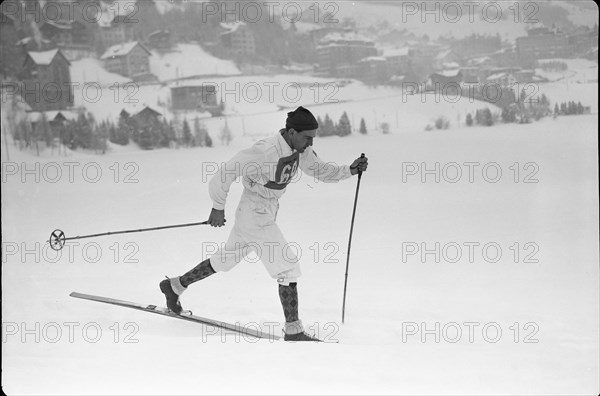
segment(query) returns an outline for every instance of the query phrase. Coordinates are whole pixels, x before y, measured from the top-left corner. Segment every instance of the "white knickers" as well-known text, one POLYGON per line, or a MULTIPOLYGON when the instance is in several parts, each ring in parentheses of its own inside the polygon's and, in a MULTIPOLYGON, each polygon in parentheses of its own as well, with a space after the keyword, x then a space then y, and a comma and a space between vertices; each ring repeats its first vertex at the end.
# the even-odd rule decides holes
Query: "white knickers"
POLYGON ((277 200, 264 199, 255 193, 245 190, 236 211, 234 226, 225 245, 210 257, 210 264, 216 272, 229 271, 252 252, 256 253, 272 278, 277 279, 278 283, 285 285, 296 281, 301 274, 299 263, 296 253, 296 246, 288 244, 275 221, 279 205, 277 200))

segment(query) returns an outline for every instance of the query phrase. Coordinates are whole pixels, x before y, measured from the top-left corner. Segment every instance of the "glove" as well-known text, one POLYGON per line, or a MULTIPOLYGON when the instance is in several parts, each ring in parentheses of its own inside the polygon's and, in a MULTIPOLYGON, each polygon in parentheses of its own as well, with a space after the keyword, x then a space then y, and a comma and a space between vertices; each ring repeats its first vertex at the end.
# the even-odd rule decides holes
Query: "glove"
POLYGON ((359 171, 362 172, 366 171, 368 166, 368 158, 366 157, 359 157, 351 164, 350 169, 352 175, 356 175, 359 171))
POLYGON ((226 221, 225 216, 224 210, 218 210, 213 208, 210 214, 208 221, 209 224, 214 227, 219 227, 223 226, 226 221))

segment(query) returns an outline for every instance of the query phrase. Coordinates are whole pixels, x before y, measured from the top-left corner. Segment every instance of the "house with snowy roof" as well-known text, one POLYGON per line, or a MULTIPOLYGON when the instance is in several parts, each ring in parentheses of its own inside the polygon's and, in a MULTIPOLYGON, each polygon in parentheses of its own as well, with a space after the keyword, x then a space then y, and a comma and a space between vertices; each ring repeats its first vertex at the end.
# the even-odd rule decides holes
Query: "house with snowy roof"
POLYGON ((438 71, 430 74, 426 81, 426 87, 436 90, 443 90, 449 85, 458 87, 463 80, 463 75, 460 69, 456 67, 456 69, 438 71))
POLYGON ((457 68, 459 63, 461 59, 455 52, 450 49, 444 49, 439 52, 433 59, 433 67, 436 69, 442 69, 457 68), (448 67, 448 64, 455 64, 455 67, 448 67))
POLYGON ((120 117, 128 118, 130 117, 140 121, 140 122, 145 123, 158 119, 162 114, 148 105, 142 104, 144 105, 134 105, 127 107, 123 108, 120 113, 120 117))
POLYGON ((110 72, 133 78, 143 78, 150 75, 149 58, 151 54, 149 50, 143 45, 136 41, 132 41, 126 43, 114 45, 108 48, 101 57, 106 69, 110 72))
POLYGON ((55 49, 46 51, 31 51, 27 53, 23 66, 21 77, 23 82, 20 94, 34 111, 63 110, 73 106, 73 90, 71 84, 70 69, 69 71, 70 63, 60 49, 55 49))
POLYGON ((162 114, 156 110, 144 104, 125 107, 120 113, 120 119, 132 128, 131 131, 133 140, 137 142, 143 149, 151 149, 158 144, 158 136, 157 132, 161 119, 162 114))
POLYGON ((35 131, 38 125, 43 119, 47 122, 51 129, 60 132, 60 128, 70 121, 76 121, 79 115, 79 112, 72 110, 54 110, 50 111, 41 112, 37 111, 27 111, 25 116, 26 120, 30 122, 33 130, 35 131))
POLYGON ((146 41, 149 48, 158 49, 167 49, 172 47, 173 42, 171 32, 167 28, 163 30, 157 30, 150 33, 147 37, 146 41))

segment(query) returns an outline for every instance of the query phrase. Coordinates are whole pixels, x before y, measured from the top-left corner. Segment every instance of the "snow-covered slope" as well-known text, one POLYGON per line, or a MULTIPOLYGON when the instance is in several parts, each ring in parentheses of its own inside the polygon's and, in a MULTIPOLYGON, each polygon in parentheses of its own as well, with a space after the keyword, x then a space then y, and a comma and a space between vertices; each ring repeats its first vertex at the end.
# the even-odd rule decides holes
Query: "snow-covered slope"
MULTIPOLYGON (((534 124, 467 128, 425 133, 419 130, 403 133, 392 125, 392 134, 315 139, 315 147, 323 159, 346 164, 365 151, 371 163, 362 180, 353 239, 345 325, 340 324, 346 246, 356 178, 336 185, 317 183, 304 175, 290 186, 282 200, 278 221, 287 238, 301 246, 303 274, 300 283, 300 313, 308 327, 322 336, 341 340, 340 344, 311 345, 261 342, 209 333, 201 326, 68 297, 71 290, 152 304, 163 302, 157 285, 163 276, 183 273, 204 258, 209 249, 226 240, 231 225, 220 229, 201 227, 80 240, 59 257, 43 245, 52 230, 60 227, 68 236, 204 220, 212 207, 206 185, 208 164, 219 163, 251 143, 251 137, 237 137, 229 147, 118 153, 108 156, 84 155, 38 159, 19 151, 10 158, 17 164, 26 161, 32 170, 36 161, 51 179, 58 165, 65 173, 56 183, 8 174, 2 189, 3 215, 3 388, 8 394, 223 394, 238 393, 383 394, 450 393, 589 394, 598 389, 598 210, 597 115, 550 118, 534 124), (479 163, 470 183, 466 166, 458 183, 447 182, 455 173, 443 173, 440 182, 403 172, 407 164, 443 169, 445 164, 479 163), (437 241, 446 248, 437 263, 434 254, 402 256, 406 243, 433 249, 437 241), (490 162, 503 171, 500 182, 488 182, 480 171, 490 162), (481 247, 491 242, 503 250, 496 263, 493 248, 484 254, 481 247), (464 248, 459 262, 452 262, 454 243, 464 248), (68 178, 66 160, 75 164, 72 183, 68 178), (476 243, 472 263, 464 243, 476 243), (422 338, 421 323, 434 332, 422 338), (98 168, 102 173, 98 181, 90 182, 98 168), (521 170, 515 183, 514 163, 521 170), (473 326, 473 342, 469 342, 469 326, 473 326), (526 175, 538 183, 524 183, 526 175)), ((260 263, 243 263, 229 273, 216 275, 190 287, 182 302, 196 314, 240 323, 281 328, 282 314, 276 287, 260 263)), ((242 186, 234 185, 225 211, 231 223, 242 186)))
POLYGON ((204 51, 200 46, 191 44, 177 44, 175 48, 169 52, 163 53, 153 50, 150 59, 150 70, 161 81, 197 76, 208 75, 237 75, 241 73, 232 61, 216 58, 204 51))
POLYGON ((102 87, 110 87, 114 90, 117 84, 124 84, 132 80, 128 78, 115 73, 108 72, 103 66, 102 61, 92 58, 84 58, 82 59, 71 62, 70 70, 71 80, 75 84, 75 87, 80 87, 91 84, 98 85, 102 87))

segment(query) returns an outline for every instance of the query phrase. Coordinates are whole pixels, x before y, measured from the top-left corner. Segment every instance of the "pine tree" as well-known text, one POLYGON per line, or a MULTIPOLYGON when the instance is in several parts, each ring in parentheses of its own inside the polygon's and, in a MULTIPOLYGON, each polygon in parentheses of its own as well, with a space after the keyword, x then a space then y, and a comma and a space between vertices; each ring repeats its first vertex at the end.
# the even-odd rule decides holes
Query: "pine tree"
POLYGON ((138 135, 138 137, 137 144, 138 144, 140 148, 147 150, 153 148, 152 129, 151 125, 145 125, 140 131, 138 135))
POLYGON ((110 141, 116 144, 125 145, 129 144, 130 138, 131 129, 125 117, 120 117, 117 124, 114 129, 114 137, 111 133, 111 137, 110 141))
POLYGON ((128 19, 124 23, 129 23, 133 25, 134 35, 134 39, 140 41, 144 41, 150 33, 163 27, 163 23, 162 16, 159 11, 154 0, 135 1, 135 10, 132 6, 130 10, 126 8, 126 12, 130 11, 128 19))
POLYGON ((192 136, 190 127, 187 121, 187 119, 184 119, 183 123, 182 132, 183 136, 182 137, 184 146, 188 146, 192 145, 192 136))
POLYGON ((519 101, 520 104, 524 105, 527 97, 527 95, 525 91, 525 88, 523 88, 520 94, 519 101))
POLYGON ((581 102, 579 101, 577 104, 577 114, 583 114, 584 112, 584 108, 581 102))
POLYGON ((207 148, 208 146, 209 148, 213 146, 213 142, 212 139, 208 133, 207 131, 205 142, 207 148))
POLYGON ((471 114, 472 113, 468 113, 466 117, 466 125, 468 126, 472 126, 473 124, 473 118, 471 114))
POLYGON ((475 113, 475 120, 476 124, 481 125, 482 123, 482 113, 480 109, 477 109, 475 113))
POLYGON ((336 128, 337 135, 342 137, 347 136, 351 134, 351 125, 348 116, 346 112, 344 112, 340 118, 339 122, 336 128))
POLYGON ((365 122, 364 118, 361 118, 360 126, 359 131, 359 133, 363 134, 367 134, 367 131, 365 122))
POLYGON ((383 122, 380 124, 380 128, 383 134, 389 134, 389 123, 385 122, 383 122))
POLYGON ((93 118, 90 116, 86 117, 85 113, 79 113, 76 123, 76 127, 73 146, 72 148, 75 149, 79 147, 86 149, 90 149, 92 147, 93 133, 93 118))
POLYGON ((203 147, 206 145, 206 137, 208 134, 208 132, 206 128, 202 122, 200 121, 199 117, 196 117, 194 121, 194 132, 195 140, 197 145, 203 147))
POLYGON ((321 136, 325 137, 326 136, 330 136, 334 134, 335 132, 335 125, 327 113, 324 120, 323 125, 324 126, 320 129, 321 133, 320 137, 321 136))
POLYGON ((320 116, 317 116, 317 120, 319 127, 317 130, 317 136, 320 137, 326 136, 326 126, 324 120, 322 120, 320 116))
POLYGON ((223 145, 229 145, 232 139, 231 131, 228 126, 227 120, 226 119, 224 127, 222 128, 220 138, 222 146, 223 145))
POLYGON ((90 149, 94 150, 97 153, 105 152, 103 146, 105 131, 104 133, 105 127, 104 120, 99 123, 95 123, 91 124, 91 128, 92 132, 91 137, 91 142, 90 149))
POLYGON ((490 109, 488 108, 484 108, 483 111, 482 115, 483 117, 482 122, 483 120, 483 125, 488 126, 494 125, 493 124, 493 117, 490 109))
POLYGON ((555 115, 558 115, 559 114, 559 110, 558 103, 555 103, 554 112, 555 115))
POLYGON ((42 112, 39 120, 36 126, 36 131, 37 139, 43 140, 46 144, 47 147, 51 147, 53 138, 51 128, 46 116, 45 112, 42 112))

